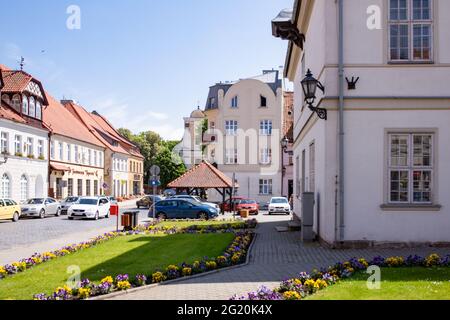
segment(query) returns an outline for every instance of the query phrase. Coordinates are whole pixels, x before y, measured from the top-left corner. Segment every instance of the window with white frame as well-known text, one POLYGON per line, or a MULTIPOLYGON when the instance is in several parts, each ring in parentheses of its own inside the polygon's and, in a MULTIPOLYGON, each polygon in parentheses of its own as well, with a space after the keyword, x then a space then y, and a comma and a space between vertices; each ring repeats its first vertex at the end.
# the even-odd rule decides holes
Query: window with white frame
POLYGON ((53 141, 51 141, 50 146, 50 155, 51 159, 55 159, 55 142, 53 141))
POLYGON ((2 175, 1 184, 0 196, 3 198, 9 198, 10 196, 10 179, 9 177, 6 173, 2 175))
POLYGON ((75 145, 74 148, 74 155, 75 163, 79 163, 79 149, 77 145, 75 145))
POLYGON ((42 140, 38 140, 38 157, 40 158, 44 158, 44 141, 42 140))
POLYGON ((88 151, 88 164, 91 165, 92 165, 92 151, 90 148, 88 151))
POLYGON ((270 164, 272 160, 272 150, 269 148, 261 148, 260 151, 260 163, 263 164, 270 164))
POLYGON ((231 108, 237 108, 238 106, 238 96, 234 96, 231 101, 231 108))
POLYGON ((309 191, 311 192, 315 192, 315 144, 314 142, 310 144, 309 151, 309 191))
POLYGON ((225 154, 225 164, 237 164, 238 162, 238 153, 237 149, 233 148, 227 148, 225 154))
POLYGON ((234 120, 226 120, 225 123, 225 127, 226 135, 237 135, 238 123, 238 121, 234 120))
POLYGON ((1 132, 1 153, 9 153, 9 134, 6 132, 1 132))
POLYGON ((66 149, 67 155, 67 162, 71 162, 72 160, 72 146, 71 144, 67 144, 67 151, 66 149))
POLYGON ((98 160, 97 155, 97 151, 96 150, 92 151, 95 153, 93 153, 94 161, 94 166, 98 166, 98 163, 97 160, 98 162, 97 158, 98 160))
POLYGON ((271 195, 272 193, 272 179, 260 179, 259 182, 259 193, 262 195, 271 195))
POLYGON ((58 143, 58 148, 59 160, 63 161, 62 160, 64 159, 63 148, 63 143, 61 142, 58 143))
POLYGON ((38 100, 36 103, 36 118, 40 120, 42 119, 42 106, 40 102, 38 100))
POLYGON ((260 107, 267 107, 267 98, 261 95, 260 98, 260 107))
POLYGON ((26 144, 26 148, 27 156, 34 156, 34 150, 33 152, 34 146, 34 139, 30 137, 28 137, 27 140, 26 144))
POLYGON ((20 95, 17 94, 13 96, 12 102, 11 102, 13 107, 16 111, 20 112, 21 102, 20 95))
POLYGON ((18 155, 22 155, 22 136, 18 135, 15 135, 15 154, 18 155))
POLYGON ((388 203, 413 204, 429 204, 433 202, 433 172, 434 168, 433 163, 433 145, 434 135, 431 133, 391 133, 389 136, 389 146, 388 199, 388 203))
POLYGON ((36 116, 36 105, 34 97, 30 97, 29 102, 29 116, 34 117, 36 116))
POLYGON ((260 135, 265 136, 273 135, 272 134, 272 120, 263 120, 261 121, 260 122, 260 135))
POLYGON ((28 97, 24 95, 22 95, 22 113, 26 115, 28 115, 29 109, 28 101, 28 97))
POLYGON ((99 166, 102 167, 103 167, 103 154, 101 151, 99 154, 99 166))
POLYGON ((433 30, 432 8, 433 0, 389 0, 389 46, 390 50, 389 55, 389 60, 393 62, 410 61, 431 61, 433 56, 432 52, 433 30))
POLYGON ((26 176, 24 175, 21 176, 20 185, 20 201, 24 201, 27 200, 28 196, 28 180, 26 176))

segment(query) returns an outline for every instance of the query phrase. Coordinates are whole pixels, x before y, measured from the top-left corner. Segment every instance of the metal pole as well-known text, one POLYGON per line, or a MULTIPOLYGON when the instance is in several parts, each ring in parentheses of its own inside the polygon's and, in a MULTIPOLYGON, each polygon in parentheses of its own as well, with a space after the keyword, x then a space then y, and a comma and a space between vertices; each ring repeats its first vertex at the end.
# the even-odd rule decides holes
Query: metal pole
POLYGON ((234 173, 233 172, 232 179, 232 187, 231 198, 231 202, 233 213, 233 217, 237 216, 236 215, 236 208, 234 204, 232 199, 233 199, 235 188, 235 178, 236 174, 234 173))
POLYGON ((345 205, 344 204, 344 172, 344 134, 345 136, 344 127, 344 43, 343 20, 344 19, 343 12, 343 0, 339 0, 339 68, 338 72, 339 74, 339 181, 338 179, 339 187, 339 240, 342 241, 344 240, 344 231, 345 227, 344 214, 345 205))
MULTIPOLYGON (((156 184, 156 176, 154 175, 152 175, 153 191, 153 205, 155 200, 156 194, 156 190, 157 192, 156 187, 157 189, 156 184)), ((155 208, 153 208, 153 220, 155 220, 155 208)))

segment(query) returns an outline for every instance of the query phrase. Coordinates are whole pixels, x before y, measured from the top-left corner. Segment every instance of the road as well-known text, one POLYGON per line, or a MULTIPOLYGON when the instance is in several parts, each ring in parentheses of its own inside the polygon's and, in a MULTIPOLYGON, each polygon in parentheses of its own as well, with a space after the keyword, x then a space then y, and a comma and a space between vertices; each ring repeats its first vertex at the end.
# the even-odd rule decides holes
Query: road
MULTIPOLYGON (((101 219, 97 221, 89 220, 68 220, 67 216, 62 216, 58 217, 48 217, 44 219, 22 219, 15 223, 8 221, 0 221, 0 265, 12 262, 22 258, 26 258, 36 252, 40 252, 58 249, 63 246, 88 240, 96 236, 116 229, 116 217, 112 216, 108 219, 101 219)), ((132 210, 137 210, 133 202, 120 205, 120 213, 132 210)), ((148 220, 147 214, 148 210, 140 210, 139 220, 140 222, 148 220)))

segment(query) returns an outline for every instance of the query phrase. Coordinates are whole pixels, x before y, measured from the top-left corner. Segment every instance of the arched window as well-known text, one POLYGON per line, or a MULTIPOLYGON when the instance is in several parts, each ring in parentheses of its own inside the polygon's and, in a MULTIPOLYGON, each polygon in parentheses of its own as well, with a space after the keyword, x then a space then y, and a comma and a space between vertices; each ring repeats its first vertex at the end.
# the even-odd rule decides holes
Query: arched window
POLYGON ((29 116, 33 117, 37 116, 36 115, 35 101, 34 97, 30 97, 29 102, 29 116))
POLYGON ((13 108, 19 112, 20 112, 21 102, 20 95, 17 94, 13 96, 12 103, 13 108))
POLYGON ((9 103, 10 103, 10 99, 8 95, 7 94, 3 94, 5 95, 2 95, 1 99, 6 102, 9 103))
POLYGON ((6 173, 2 175, 1 184, 0 196, 3 198, 9 198, 10 196, 10 179, 9 177, 6 173))
POLYGON ((40 102, 38 101, 37 100, 36 107, 36 118, 41 120, 42 118, 42 107, 40 102))
POLYGON ((29 108, 27 107, 29 106, 28 103, 28 97, 24 95, 22 97, 22 113, 28 115, 29 108))
POLYGON ((28 180, 26 176, 24 175, 21 176, 20 185, 20 200, 23 201, 27 200, 28 196, 28 180))

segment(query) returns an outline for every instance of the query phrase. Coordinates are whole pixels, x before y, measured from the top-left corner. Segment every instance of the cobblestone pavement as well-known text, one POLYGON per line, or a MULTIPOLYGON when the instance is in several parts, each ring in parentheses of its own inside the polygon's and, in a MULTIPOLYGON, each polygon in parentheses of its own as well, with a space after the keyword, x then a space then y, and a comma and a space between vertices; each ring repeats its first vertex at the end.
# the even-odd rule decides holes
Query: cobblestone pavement
POLYGON ((336 262, 355 257, 363 257, 370 259, 377 255, 391 256, 396 255, 406 256, 410 254, 418 254, 425 255, 434 252, 445 254, 450 253, 450 249, 445 248, 387 249, 332 250, 322 247, 317 244, 301 244, 299 232, 279 232, 275 231, 276 226, 285 226, 290 218, 286 216, 270 216, 262 214, 258 218, 260 223, 257 229, 257 237, 250 255, 250 261, 248 265, 239 268, 223 271, 193 279, 182 280, 171 284, 162 285, 114 297, 113 299, 146 300, 226 300, 235 294, 241 294, 255 290, 263 284, 271 288, 276 287, 284 278, 296 276, 300 271, 310 271, 315 268, 326 267, 336 262))
MULTIPOLYGON (((67 216, 62 216, 58 217, 48 217, 44 219, 22 219, 15 223, 8 221, 0 221, 0 266, 31 255, 36 252, 48 251, 58 249, 63 246, 88 240, 96 236, 116 229, 116 217, 111 217, 108 219, 101 219, 97 221, 87 220, 68 220, 67 216)), ((120 211, 123 212, 134 208, 134 202, 128 202, 120 205, 120 211)), ((148 210, 140 210, 140 221, 147 220, 147 214, 148 210)))

